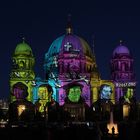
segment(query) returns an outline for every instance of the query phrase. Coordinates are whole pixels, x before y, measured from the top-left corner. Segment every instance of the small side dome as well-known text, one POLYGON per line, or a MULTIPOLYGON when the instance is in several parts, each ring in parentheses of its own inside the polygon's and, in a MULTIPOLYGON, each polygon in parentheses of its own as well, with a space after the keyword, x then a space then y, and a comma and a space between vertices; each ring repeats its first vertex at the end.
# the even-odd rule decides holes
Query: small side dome
POLYGON ((125 46, 121 44, 121 43, 120 41, 120 45, 116 47, 114 51, 113 52, 113 56, 118 55, 116 54, 121 54, 130 55, 130 53, 129 49, 125 46))
POLYGON ((15 55, 24 55, 33 56, 31 47, 26 43, 25 43, 24 39, 23 42, 18 44, 16 47, 14 54, 15 55))

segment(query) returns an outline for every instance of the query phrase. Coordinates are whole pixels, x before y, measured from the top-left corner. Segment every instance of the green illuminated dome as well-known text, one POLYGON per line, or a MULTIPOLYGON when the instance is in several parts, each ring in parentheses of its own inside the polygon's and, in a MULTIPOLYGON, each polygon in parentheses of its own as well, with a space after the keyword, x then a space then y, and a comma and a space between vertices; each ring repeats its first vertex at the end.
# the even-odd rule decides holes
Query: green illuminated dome
POLYGON ((25 43, 24 39, 23 42, 18 44, 16 47, 14 54, 17 55, 28 55, 33 56, 31 47, 26 43, 25 43))

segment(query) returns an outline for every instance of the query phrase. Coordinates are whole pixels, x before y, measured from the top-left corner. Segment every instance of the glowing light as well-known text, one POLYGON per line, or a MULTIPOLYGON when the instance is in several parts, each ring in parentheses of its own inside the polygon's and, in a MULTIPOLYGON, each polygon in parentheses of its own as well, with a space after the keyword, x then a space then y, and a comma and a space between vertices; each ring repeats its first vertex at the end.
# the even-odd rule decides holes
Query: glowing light
POLYGON ((7 127, 5 126, 8 122, 6 119, 6 121, 3 119, 1 119, 0 122, 0 127, 2 128, 7 127))
POLYGON ((123 107, 123 118, 127 118, 129 115, 130 110, 130 106, 128 104, 124 104, 123 107))
POLYGON ((108 132, 109 134, 113 134, 114 132, 115 135, 119 133, 118 130, 118 125, 117 124, 113 122, 113 112, 111 112, 110 115, 110 121, 107 125, 107 127, 109 131, 108 132))
POLYGON ((20 116, 23 112, 23 110, 24 112, 26 108, 25 105, 19 105, 18 108, 18 116, 20 116))
POLYGON ((109 131, 108 133, 111 134, 113 134, 112 130, 114 129, 114 134, 118 134, 118 128, 117 124, 111 123, 113 124, 110 123, 106 125, 108 126, 107 127, 109 131))

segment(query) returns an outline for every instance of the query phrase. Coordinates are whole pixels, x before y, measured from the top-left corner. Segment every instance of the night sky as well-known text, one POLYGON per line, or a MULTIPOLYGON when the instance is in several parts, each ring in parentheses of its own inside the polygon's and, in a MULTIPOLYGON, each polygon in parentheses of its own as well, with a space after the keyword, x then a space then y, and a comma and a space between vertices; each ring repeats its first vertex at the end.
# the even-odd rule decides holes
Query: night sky
POLYGON ((0 0, 0 49, 1 47, 0 56, 0 98, 8 98, 9 94, 9 76, 12 62, 11 57, 17 44, 22 41, 22 37, 26 37, 26 42, 30 45, 33 51, 34 56, 36 59, 35 70, 36 76, 40 76, 44 79, 44 69, 43 71, 44 56, 52 42, 58 37, 65 33, 65 28, 67 21, 67 15, 71 13, 71 19, 73 26, 74 34, 75 34, 85 39, 91 46, 93 41, 92 40, 92 36, 94 36, 95 49, 96 59, 99 70, 101 74, 102 79, 110 79, 110 73, 109 64, 112 53, 116 46, 119 45, 119 40, 123 40, 124 43, 129 49, 133 55, 135 71, 137 79, 137 91, 136 95, 140 100, 140 87, 139 83, 140 79, 140 4, 133 1, 130 3, 126 0, 111 0, 113 1, 104 0, 104 2, 92 0, 91 1, 85 0, 87 1, 72 0, 68 1, 38 0, 0 0))

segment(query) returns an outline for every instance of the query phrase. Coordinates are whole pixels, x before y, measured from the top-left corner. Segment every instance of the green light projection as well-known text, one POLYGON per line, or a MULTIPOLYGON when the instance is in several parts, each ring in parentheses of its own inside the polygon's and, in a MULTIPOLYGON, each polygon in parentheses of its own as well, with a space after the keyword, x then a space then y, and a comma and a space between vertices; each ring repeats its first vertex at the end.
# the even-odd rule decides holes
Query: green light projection
MULTIPOLYGON (((12 90, 14 85, 18 83, 19 82, 20 82, 28 87, 28 95, 26 99, 29 101, 30 101, 34 100, 32 99, 33 94, 32 96, 33 83, 35 76, 33 69, 34 64, 35 62, 35 58, 33 56, 31 47, 26 43, 25 44, 25 40, 23 40, 23 42, 18 44, 15 49, 15 51, 12 57, 12 62, 13 62, 11 71, 10 76, 10 87, 11 93, 13 92, 12 90)), ((11 95, 11 102, 15 101, 15 95, 14 97, 12 93, 11 95)))
POLYGON ((47 103, 49 98, 48 95, 48 91, 47 87, 39 87, 38 92, 38 96, 40 100, 39 101, 40 105, 39 108, 39 112, 44 112, 44 107, 45 109, 46 103, 47 103))
POLYGON ((130 100, 133 96, 133 89, 132 88, 128 88, 126 94, 124 96, 125 101, 129 103, 130 103, 130 100))
POLYGON ((73 87, 69 89, 68 96, 69 100, 72 102, 78 102, 80 98, 81 93, 81 89, 80 86, 73 86, 73 87))

